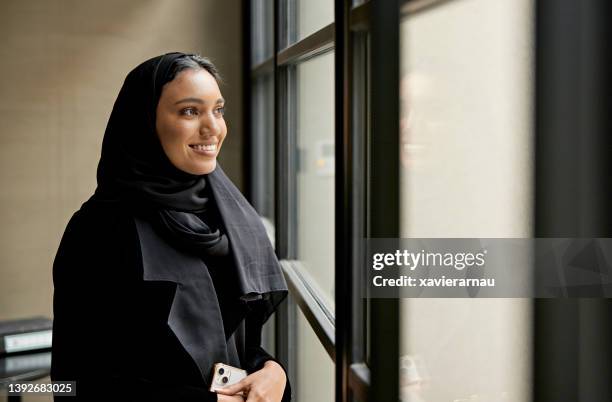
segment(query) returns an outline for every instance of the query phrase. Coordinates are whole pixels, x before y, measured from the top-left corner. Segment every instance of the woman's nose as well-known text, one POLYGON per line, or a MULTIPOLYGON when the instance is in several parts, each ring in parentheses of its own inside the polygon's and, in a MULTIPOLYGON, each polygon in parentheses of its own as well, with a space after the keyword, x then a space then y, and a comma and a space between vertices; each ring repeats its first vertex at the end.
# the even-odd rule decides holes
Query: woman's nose
POLYGON ((200 130, 201 134, 209 135, 218 133, 220 127, 215 117, 211 113, 203 116, 201 120, 200 130))

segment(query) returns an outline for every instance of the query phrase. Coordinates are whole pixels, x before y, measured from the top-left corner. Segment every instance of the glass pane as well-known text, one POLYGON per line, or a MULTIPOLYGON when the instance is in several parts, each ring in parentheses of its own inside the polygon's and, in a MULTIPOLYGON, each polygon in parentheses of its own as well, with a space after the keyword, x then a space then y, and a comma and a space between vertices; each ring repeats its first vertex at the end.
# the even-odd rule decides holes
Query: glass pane
POLYGON ((334 301, 334 136, 334 88, 333 53, 330 52, 299 64, 296 69, 297 85, 297 157, 298 161, 296 186, 297 192, 297 258, 303 262, 309 274, 319 287, 328 306, 333 309, 334 301))
POLYGON ((251 65, 256 65, 261 63, 267 59, 273 57, 273 37, 274 33, 273 14, 273 0, 251 0, 251 11, 250 15, 251 21, 251 65))
POLYGON ((334 394, 335 382, 335 370, 333 362, 319 341, 305 317, 298 307, 297 330, 297 389, 295 393, 297 401, 303 401, 332 402, 335 400, 334 394))
POLYGON ((316 32, 334 21, 334 0, 296 0, 296 20, 295 35, 290 35, 298 41, 316 32))
POLYGON ((274 166, 275 162, 274 143, 274 77, 270 74, 254 80, 252 86, 252 141, 251 152, 253 164, 250 172, 253 191, 253 205, 260 215, 267 217, 270 221, 274 223, 274 203, 275 185, 274 166))
MULTIPOLYGON (((533 58, 532 53, 532 2, 528 0, 461 0, 442 4, 405 18, 401 24, 401 226, 402 237, 482 237, 532 237, 533 166, 532 97, 533 58)), ((404 400, 424 400, 432 402, 463 401, 526 401, 531 399, 531 302, 526 299, 403 299, 401 305, 401 395, 404 400)))

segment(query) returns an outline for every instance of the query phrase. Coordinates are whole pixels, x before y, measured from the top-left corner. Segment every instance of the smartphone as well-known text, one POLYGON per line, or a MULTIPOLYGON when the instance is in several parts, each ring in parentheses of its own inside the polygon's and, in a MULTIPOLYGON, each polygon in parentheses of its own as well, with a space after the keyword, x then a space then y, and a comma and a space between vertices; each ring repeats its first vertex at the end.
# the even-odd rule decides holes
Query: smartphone
POLYGON ((214 366, 214 370, 213 377, 211 381, 210 390, 212 392, 216 392, 216 390, 221 389, 234 384, 238 382, 247 376, 247 371, 245 370, 221 363, 216 363, 214 366))

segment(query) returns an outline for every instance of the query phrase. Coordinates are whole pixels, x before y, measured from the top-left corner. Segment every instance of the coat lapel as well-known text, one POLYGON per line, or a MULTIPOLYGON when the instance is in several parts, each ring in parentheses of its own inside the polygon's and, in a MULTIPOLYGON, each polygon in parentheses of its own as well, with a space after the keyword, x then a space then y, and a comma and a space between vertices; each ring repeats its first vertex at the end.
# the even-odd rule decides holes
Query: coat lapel
POLYGON ((184 348, 192 358, 198 367, 205 384, 210 382, 210 369, 215 362, 228 362, 226 339, 218 329, 223 328, 222 316, 218 304, 217 295, 211 278, 206 267, 200 258, 182 252, 169 245, 156 233, 150 223, 135 216, 136 225, 139 237, 142 255, 143 273, 143 281, 169 281, 177 284, 176 290, 168 318, 168 324, 184 348))
MULTIPOLYGON (((209 385, 212 365, 217 362, 230 362, 228 354, 228 340, 234 333, 249 310, 247 302, 265 293, 277 291, 287 293, 287 288, 280 267, 259 216, 217 164, 216 168, 208 177, 212 193, 223 222, 230 245, 236 276, 236 290, 243 300, 230 300, 223 308, 227 311, 222 314, 214 285, 207 268, 201 258, 173 247, 158 234, 147 220, 134 216, 141 249, 144 281, 169 281, 177 284, 168 319, 169 326, 196 364, 205 383, 209 385)), ((236 340, 240 350, 243 346, 244 335, 239 333, 236 340)))

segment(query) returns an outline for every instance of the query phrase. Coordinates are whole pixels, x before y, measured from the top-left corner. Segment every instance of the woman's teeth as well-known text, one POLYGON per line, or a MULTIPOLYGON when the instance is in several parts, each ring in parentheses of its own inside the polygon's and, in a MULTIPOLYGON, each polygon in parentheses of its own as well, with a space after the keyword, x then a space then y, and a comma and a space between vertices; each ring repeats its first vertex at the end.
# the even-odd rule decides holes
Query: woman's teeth
POLYGON ((198 150, 207 151, 216 151, 217 147, 217 145, 216 144, 212 144, 210 145, 189 145, 193 148, 198 150))

